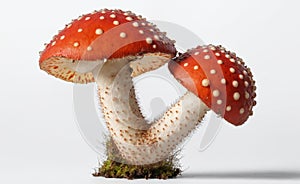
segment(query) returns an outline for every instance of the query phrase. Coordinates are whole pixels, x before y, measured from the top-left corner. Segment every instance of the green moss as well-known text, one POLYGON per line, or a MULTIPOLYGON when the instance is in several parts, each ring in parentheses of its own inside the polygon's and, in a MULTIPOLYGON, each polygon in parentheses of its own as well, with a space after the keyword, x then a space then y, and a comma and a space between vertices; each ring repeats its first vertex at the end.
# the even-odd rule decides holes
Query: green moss
POLYGON ((167 159, 163 161, 154 164, 148 165, 130 165, 115 161, 116 160, 120 160, 120 155, 116 149, 116 147, 113 142, 109 140, 106 144, 107 150, 107 156, 108 156, 107 160, 103 162, 101 166, 97 168, 93 176, 99 176, 109 178, 121 178, 134 179, 143 178, 147 179, 152 178, 164 179, 173 178, 181 174, 181 170, 178 163, 178 153, 173 154, 167 159))
POLYGON ((125 178, 130 179, 143 178, 147 179, 149 178, 153 178, 164 179, 173 178, 177 176, 181 173, 180 169, 174 166, 174 165, 175 164, 168 160, 160 162, 155 164, 149 165, 135 166, 137 165, 129 165, 111 160, 106 160, 102 165, 93 175, 94 176, 100 176, 110 178, 125 178))

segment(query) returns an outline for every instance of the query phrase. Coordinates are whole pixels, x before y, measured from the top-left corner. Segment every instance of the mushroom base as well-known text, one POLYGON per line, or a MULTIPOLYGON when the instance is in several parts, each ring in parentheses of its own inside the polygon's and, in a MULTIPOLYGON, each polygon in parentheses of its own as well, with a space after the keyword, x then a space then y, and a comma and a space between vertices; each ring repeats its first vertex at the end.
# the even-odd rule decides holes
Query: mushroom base
POLYGON ((157 163, 152 164, 148 165, 131 165, 123 163, 116 161, 120 155, 115 151, 117 150, 114 144, 111 139, 106 143, 107 149, 107 153, 108 157, 107 160, 102 163, 101 167, 97 168, 93 174, 93 176, 98 177, 115 178, 138 179, 142 178, 147 179, 164 179, 175 178, 182 173, 181 167, 180 169, 178 154, 179 156, 179 151, 171 155, 166 159, 157 163))

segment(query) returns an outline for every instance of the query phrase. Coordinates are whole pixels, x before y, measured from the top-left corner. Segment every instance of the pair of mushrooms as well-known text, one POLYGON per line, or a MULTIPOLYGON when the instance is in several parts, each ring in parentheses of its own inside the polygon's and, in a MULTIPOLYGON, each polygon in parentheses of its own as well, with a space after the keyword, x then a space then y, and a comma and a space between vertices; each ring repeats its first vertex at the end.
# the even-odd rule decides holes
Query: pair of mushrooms
POLYGON ((84 15, 73 21, 55 36, 41 53, 39 63, 41 69, 54 76, 69 82, 80 83, 97 82, 99 99, 104 118, 112 139, 124 160, 131 164, 140 165, 155 163, 167 158, 180 142, 194 130, 201 121, 207 111, 211 109, 229 122, 235 125, 242 125, 252 113, 252 109, 255 104, 255 87, 251 72, 245 65, 243 61, 233 53, 226 51, 223 47, 210 45, 197 47, 177 56, 177 52, 173 41, 166 37, 165 33, 161 32, 157 27, 140 16, 128 11, 105 9, 84 15), (132 78, 149 71, 154 70, 167 63, 171 73, 188 91, 181 97, 158 119, 150 123, 146 121, 139 109, 135 94, 132 78))

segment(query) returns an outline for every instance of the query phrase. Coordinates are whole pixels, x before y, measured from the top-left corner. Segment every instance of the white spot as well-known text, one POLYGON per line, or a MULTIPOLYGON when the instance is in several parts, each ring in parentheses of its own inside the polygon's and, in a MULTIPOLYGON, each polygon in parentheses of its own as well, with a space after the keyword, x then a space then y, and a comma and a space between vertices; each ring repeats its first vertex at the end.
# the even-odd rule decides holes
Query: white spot
POLYGON ((221 80, 221 84, 226 84, 226 80, 224 78, 222 79, 221 80))
POLYGON ((86 21, 91 19, 89 18, 91 17, 86 17, 85 19, 86 21))
POLYGON ((248 87, 249 85, 248 81, 245 81, 244 83, 245 87, 248 87))
POLYGON ((73 46, 76 47, 80 46, 79 45, 79 43, 78 42, 74 42, 73 46))
POLYGON ((112 18, 116 18, 116 15, 115 14, 111 14, 110 17, 112 18))
POLYGON ((140 24, 143 26, 147 25, 143 22, 143 23, 140 24))
POLYGON ((155 49, 158 47, 154 44, 152 47, 155 49))
POLYGON ((68 23, 67 28, 69 28, 73 25, 71 24, 69 24, 68 23))
POLYGON ((223 64, 223 61, 222 60, 218 60, 217 63, 219 64, 223 64))
POLYGON ((217 99, 217 104, 220 105, 224 102, 223 101, 219 99, 218 101, 217 99))
POLYGON ((144 31, 143 30, 139 30, 139 31, 140 34, 144 34, 144 31))
POLYGON ((104 10, 102 10, 101 13, 104 14, 107 12, 104 10))
POLYGON ((225 50, 221 50, 221 53, 225 53, 225 50))
POLYGON ((231 111, 231 106, 227 106, 226 109, 226 111, 231 111))
POLYGON ((216 74, 216 70, 212 69, 211 71, 210 69, 210 74, 216 74))
POLYGON ((220 53, 216 52, 218 53, 215 53, 216 56, 220 56, 220 53))
POLYGON ((247 71, 245 70, 243 70, 243 74, 246 75, 247 75, 247 71))
POLYGON ((217 49, 213 46, 210 46, 210 49, 214 51, 217 49))
POLYGON ((188 63, 184 63, 184 65, 182 66, 187 67, 188 65, 188 63))
POLYGON ((248 99, 249 99, 250 96, 248 92, 245 92, 245 98, 248 99))
POLYGON ((100 20, 103 20, 104 18, 104 16, 100 16, 100 20))
POLYGON ((131 17, 126 17, 127 22, 128 21, 132 21, 134 19, 131 17))
POLYGON ((130 13, 126 12, 122 15, 128 16, 129 14, 130 13))
POLYGON ((225 55, 226 58, 230 58, 230 55, 228 54, 225 55))
POLYGON ((213 90, 213 95, 214 97, 218 97, 220 94, 219 90, 213 90))
POLYGON ((98 35, 99 35, 103 33, 103 30, 99 28, 95 30, 95 34, 98 35))
POLYGON ((232 83, 233 87, 236 87, 234 88, 238 87, 238 83, 235 79, 232 83))
POLYGON ((197 66, 196 64, 194 67, 194 70, 198 70, 199 68, 198 64, 197 66))
POLYGON ((240 99, 240 94, 237 92, 236 91, 233 95, 234 100, 236 100, 236 101, 240 99))
POLYGON ((152 44, 153 40, 149 37, 148 38, 147 36, 146 41, 148 44, 152 44))
POLYGON ((56 43, 56 41, 53 41, 51 45, 54 46, 56 43))
POLYGON ((150 32, 154 32, 154 30, 153 29, 149 29, 150 32))
POLYGON ((60 40, 63 40, 65 37, 65 35, 62 35, 60 38, 60 40))
POLYGON ((202 86, 205 87, 209 86, 209 80, 207 79, 203 79, 202 82, 202 86))
POLYGON ((235 73, 235 69, 233 68, 231 68, 229 69, 231 73, 235 73))
POLYGON ((89 45, 87 48, 87 51, 91 51, 92 49, 91 45, 90 47, 89 45))
POLYGON ((139 26, 138 22, 134 22, 132 23, 133 27, 138 27, 139 26))
POLYGON ((206 53, 208 52, 208 49, 204 49, 203 52, 206 53))
POLYGON ((154 39, 159 40, 160 39, 158 35, 154 35, 154 39))
POLYGON ((194 55, 199 55, 199 52, 195 52, 194 55))
POLYGON ((116 20, 114 21, 113 22, 114 25, 119 25, 119 21, 116 20))
POLYGON ((126 33, 122 32, 121 31, 120 36, 121 38, 125 38, 127 36, 126 33))
POLYGON ((76 31, 81 32, 84 30, 81 28, 80 28, 76 31))
POLYGON ((231 58, 230 61, 234 63, 235 61, 235 59, 231 58))
POLYGON ((105 63, 109 60, 106 58, 104 58, 103 61, 105 63))
POLYGON ((244 108, 241 108, 239 112, 241 114, 243 114, 245 112, 244 108))
POLYGON ((211 58, 210 57, 209 55, 205 55, 204 58, 205 59, 207 60, 211 58))
POLYGON ((241 74, 239 74, 239 78, 242 79, 245 77, 241 74))

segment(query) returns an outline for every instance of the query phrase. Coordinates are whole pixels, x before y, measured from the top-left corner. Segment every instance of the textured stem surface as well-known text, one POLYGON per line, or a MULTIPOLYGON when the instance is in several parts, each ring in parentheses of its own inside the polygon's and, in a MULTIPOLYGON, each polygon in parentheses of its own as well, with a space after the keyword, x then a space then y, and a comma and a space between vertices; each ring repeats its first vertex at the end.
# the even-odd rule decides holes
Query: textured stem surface
POLYGON ((140 112, 135 100, 131 75, 137 73, 137 69, 144 72, 148 70, 150 65, 144 65, 136 61, 139 67, 132 67, 132 62, 129 67, 130 60, 125 59, 112 62, 105 63, 97 78, 97 82, 99 89, 99 93, 100 103, 103 110, 104 118, 111 135, 120 153, 125 161, 130 164, 141 165, 156 163, 167 158, 178 145, 188 136, 191 131, 195 129, 208 109, 194 94, 188 92, 182 97, 165 112, 160 119, 148 124, 140 112))

